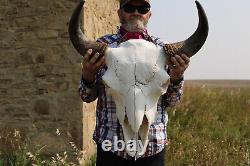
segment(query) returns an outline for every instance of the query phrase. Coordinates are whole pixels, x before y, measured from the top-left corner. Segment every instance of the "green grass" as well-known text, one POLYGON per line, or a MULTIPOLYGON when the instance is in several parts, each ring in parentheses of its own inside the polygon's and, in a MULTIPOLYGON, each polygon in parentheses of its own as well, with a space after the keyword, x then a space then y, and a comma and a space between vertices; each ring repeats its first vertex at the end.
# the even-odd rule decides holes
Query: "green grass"
POLYGON ((239 165, 250 166, 250 154, 249 156, 250 148, 250 88, 241 89, 239 88, 219 88, 197 87, 186 87, 184 93, 184 97, 180 105, 168 111, 169 115, 168 132, 169 145, 167 149, 166 161, 167 165, 219 165, 217 166, 226 165, 230 166, 239 165))

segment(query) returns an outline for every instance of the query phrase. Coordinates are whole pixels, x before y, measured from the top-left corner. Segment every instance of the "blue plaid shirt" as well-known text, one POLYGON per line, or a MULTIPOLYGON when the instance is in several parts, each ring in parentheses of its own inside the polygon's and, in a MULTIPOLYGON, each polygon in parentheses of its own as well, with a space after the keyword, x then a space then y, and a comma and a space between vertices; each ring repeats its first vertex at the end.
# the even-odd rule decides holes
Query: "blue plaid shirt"
MULTIPOLYGON (((119 140, 123 140, 123 135, 122 128, 120 124, 116 115, 116 107, 114 101, 111 96, 107 95, 105 88, 101 80, 107 68, 103 67, 97 75, 97 80, 90 86, 82 77, 80 82, 79 91, 80 96, 84 102, 92 102, 98 98, 96 110, 96 125, 94 133, 93 138, 95 142, 100 144, 105 140, 110 140, 113 144, 115 136, 119 140)), ((170 106, 174 106, 179 103, 182 95, 183 89, 183 85, 184 81, 180 82, 177 86, 170 82, 166 93, 160 97, 157 107, 158 115, 156 121, 150 126, 148 138, 149 138, 149 143, 147 149, 145 153, 142 157, 146 157, 154 155, 162 151, 167 143, 167 138, 166 129, 168 118, 166 108, 170 106)), ((97 40, 99 42, 104 42, 108 44, 108 46, 113 48, 117 47, 120 43, 124 41, 122 36, 118 30, 118 34, 106 35, 102 37, 97 40)), ((157 45, 162 46, 165 44, 157 38, 150 36, 145 31, 143 38, 148 41, 155 43, 157 45)), ((115 151, 113 147, 112 147, 111 151, 117 155, 127 159, 131 157, 125 151, 115 151)))

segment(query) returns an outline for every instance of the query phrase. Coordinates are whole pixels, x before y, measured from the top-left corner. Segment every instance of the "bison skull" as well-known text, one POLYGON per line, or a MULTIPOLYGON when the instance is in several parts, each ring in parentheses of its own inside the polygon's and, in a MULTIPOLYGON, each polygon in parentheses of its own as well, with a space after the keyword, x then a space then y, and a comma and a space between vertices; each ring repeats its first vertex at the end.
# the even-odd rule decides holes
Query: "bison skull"
POLYGON ((141 145, 137 144, 136 151, 127 151, 129 155, 138 157, 145 152, 148 142, 148 137, 149 127, 155 120, 157 112, 157 102, 160 96, 165 93, 167 88, 169 77, 165 70, 166 58, 164 51, 162 47, 158 47, 152 43, 139 39, 141 40, 130 40, 119 45, 119 48, 109 48, 106 53, 106 59, 108 68, 103 77, 103 80, 107 88, 108 92, 114 100, 116 105, 116 114, 123 129, 124 137, 126 143, 133 139, 137 143, 140 137, 141 145))

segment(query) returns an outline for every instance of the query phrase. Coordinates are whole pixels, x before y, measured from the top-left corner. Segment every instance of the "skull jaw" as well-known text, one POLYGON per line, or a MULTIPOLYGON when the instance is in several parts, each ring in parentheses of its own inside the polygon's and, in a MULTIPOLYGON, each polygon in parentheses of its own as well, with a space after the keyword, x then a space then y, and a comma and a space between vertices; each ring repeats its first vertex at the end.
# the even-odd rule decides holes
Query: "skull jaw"
POLYGON ((144 114, 144 117, 141 125, 138 132, 134 132, 131 127, 128 121, 127 117, 126 116, 123 123, 121 123, 124 135, 125 144, 126 142, 127 146, 125 147, 130 147, 129 144, 131 140, 133 142, 133 146, 136 146, 131 148, 126 148, 126 152, 127 152, 129 156, 134 157, 136 159, 142 156, 146 151, 149 141, 148 137, 150 125, 146 116, 144 114))
POLYGON ((127 152, 129 156, 133 157, 138 158, 144 154, 147 148, 149 140, 148 138, 150 126, 155 120, 157 116, 158 112, 157 111, 157 103, 158 99, 157 97, 154 101, 156 102, 150 104, 146 102, 146 96, 143 96, 141 92, 140 95, 135 98, 140 98, 140 101, 138 101, 132 97, 130 96, 126 96, 126 97, 122 95, 116 91, 113 91, 111 87, 107 91, 109 96, 110 94, 115 100, 116 109, 116 113, 118 120, 122 127, 124 138, 124 140, 127 146, 131 141, 136 143, 132 149, 134 150, 130 150, 126 148, 126 152, 127 152), (136 106, 135 108, 131 101, 137 101, 136 106), (125 107, 129 105, 133 107, 125 107), (151 107, 148 106, 151 105, 151 107))
MULTIPOLYGON (((120 104, 122 103, 117 103, 117 99, 116 101, 117 111, 116 109, 118 119, 122 127, 124 138, 125 143, 130 143, 128 142, 133 141, 137 144, 135 144, 136 148, 133 148, 133 150, 126 149, 126 152, 132 157, 138 158, 144 154, 147 148, 149 140, 148 136, 149 134, 150 126, 156 119, 158 113, 157 110, 157 105, 158 97, 155 101, 155 103, 152 103, 153 106, 149 109, 144 109, 148 107, 147 106, 145 102, 141 106, 137 106, 141 109, 134 111, 135 115, 134 117, 133 114, 129 114, 126 112, 133 112, 131 111, 136 109, 134 107, 130 108, 130 110, 125 109, 125 107, 120 107, 121 105, 120 104)), ((142 98, 146 100, 145 97, 140 96, 140 98, 142 98)), ((124 106, 129 104, 126 101, 124 106)))
MULTIPOLYGON (((116 113, 118 120, 122 127, 124 138, 125 143, 127 144, 131 141, 136 142, 134 150, 130 150, 126 149, 127 154, 132 157, 138 158, 144 154, 147 148, 149 142, 149 138, 148 138, 150 126, 156 119, 158 113, 157 110, 157 103, 159 98, 164 91, 156 90, 159 92, 152 94, 142 93, 138 93, 134 96, 129 95, 125 96, 115 90, 114 90, 105 84, 107 89, 107 94, 112 96, 115 100, 116 109, 116 113), (146 96, 151 96, 150 100, 146 100, 149 98, 146 96)), ((133 91, 137 91, 134 88, 133 91)))

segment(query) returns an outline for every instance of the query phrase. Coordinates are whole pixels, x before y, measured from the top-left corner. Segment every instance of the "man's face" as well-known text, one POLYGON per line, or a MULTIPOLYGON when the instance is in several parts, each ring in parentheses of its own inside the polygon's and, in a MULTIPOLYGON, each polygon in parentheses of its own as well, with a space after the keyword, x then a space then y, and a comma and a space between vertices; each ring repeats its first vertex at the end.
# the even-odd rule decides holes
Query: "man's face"
MULTIPOLYGON (((118 14, 123 28, 130 32, 140 32, 144 31, 147 27, 147 24, 149 19, 151 15, 151 11, 149 11, 146 13, 145 14, 141 13, 137 10, 131 13, 126 11, 124 8, 118 10, 118 14)), ((146 5, 142 2, 139 2, 133 1, 126 4, 126 6, 129 5, 133 7, 134 6, 138 7, 138 6, 142 7, 146 5)))

